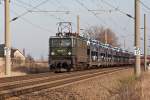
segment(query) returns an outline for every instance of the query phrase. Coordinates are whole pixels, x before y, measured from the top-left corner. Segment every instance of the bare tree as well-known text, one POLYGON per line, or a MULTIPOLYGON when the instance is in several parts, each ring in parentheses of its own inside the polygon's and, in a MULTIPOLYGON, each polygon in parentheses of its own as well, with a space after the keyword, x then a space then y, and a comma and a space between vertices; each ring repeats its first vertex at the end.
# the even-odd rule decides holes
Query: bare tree
POLYGON ((106 28, 97 26, 91 26, 91 27, 86 29, 84 33, 84 36, 89 37, 93 39, 95 39, 101 41, 103 43, 105 43, 106 42, 106 38, 107 38, 107 43, 113 46, 120 46, 118 43, 118 39, 116 35, 110 28, 106 28))
POLYGON ((34 59, 29 53, 26 58, 26 62, 34 62, 34 59))

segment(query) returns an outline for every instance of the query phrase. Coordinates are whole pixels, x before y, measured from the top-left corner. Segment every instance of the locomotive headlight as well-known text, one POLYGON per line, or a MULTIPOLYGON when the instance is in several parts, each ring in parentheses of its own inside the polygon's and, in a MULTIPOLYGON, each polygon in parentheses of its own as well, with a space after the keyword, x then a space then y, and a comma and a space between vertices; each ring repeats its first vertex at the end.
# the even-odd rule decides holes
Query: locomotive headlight
POLYGON ((53 52, 51 52, 51 55, 55 55, 55 53, 53 52))
POLYGON ((68 52, 68 55, 71 55, 71 52, 68 52))

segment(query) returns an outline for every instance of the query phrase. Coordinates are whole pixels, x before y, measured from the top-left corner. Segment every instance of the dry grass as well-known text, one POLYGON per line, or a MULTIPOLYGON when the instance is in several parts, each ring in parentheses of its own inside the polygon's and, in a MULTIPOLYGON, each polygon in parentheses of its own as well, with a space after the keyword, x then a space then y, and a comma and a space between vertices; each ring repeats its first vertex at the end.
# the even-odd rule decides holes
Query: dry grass
MULTIPOLYGON (((19 96, 18 100, 125 100, 123 99, 121 98, 125 97, 121 95, 124 93, 126 93, 126 84, 124 87, 124 83, 123 80, 125 80, 126 83, 129 84, 127 78, 128 80, 128 77, 132 76, 133 70, 131 69, 124 71, 113 74, 108 75, 106 76, 94 78, 90 80, 82 82, 81 82, 71 85, 56 89, 53 90, 49 89, 44 90, 37 92, 32 93, 24 95, 25 96, 19 96), (120 81, 121 79, 122 81, 120 81)), ((131 99, 125 98, 127 99, 126 100, 133 100, 131 99)), ((138 100, 137 98, 136 100, 138 100)), ((131 82, 132 84, 132 81, 131 82)), ((128 89, 129 91, 129 88, 128 89)))
MULTIPOLYGON (((45 90, 24 95, 25 96, 20 96, 17 98, 12 98, 9 100, 146 100, 144 99, 142 99, 142 94, 141 79, 137 79, 133 76, 133 70, 131 69, 129 70, 128 70, 120 72, 110 75, 93 79, 84 82, 78 83, 72 85, 66 86, 62 88, 52 90, 50 89, 45 90)), ((45 68, 40 65, 32 64, 34 65, 27 65, 30 67, 26 67, 24 68, 29 68, 28 71, 28 72, 33 73, 37 73, 41 72, 46 71, 45 68), (42 67, 42 71, 41 69, 42 67)), ((149 99, 145 99, 147 100, 149 100, 149 99)))
POLYGON ((133 70, 128 70, 126 71, 125 71, 102 77, 79 83, 77 83, 73 85, 66 86, 62 88, 52 90, 50 89, 43 90, 41 91, 28 94, 14 98, 8 100, 150 100, 150 88, 149 84, 150 80, 149 75, 150 77, 150 72, 147 73, 143 75, 140 79, 136 79, 133 75, 133 70))
POLYGON ((125 79, 120 80, 120 84, 118 89, 116 91, 115 100, 143 100, 141 99, 142 97, 142 91, 141 87, 142 89, 141 84, 141 77, 140 79, 136 79, 134 76, 130 76, 132 77, 129 77, 125 79))
POLYGON ((14 65, 13 67, 13 71, 24 72, 22 73, 32 74, 41 73, 48 72, 49 71, 48 66, 48 64, 43 63, 45 64, 37 64, 36 62, 32 62, 30 63, 26 63, 22 65, 14 65))
POLYGON ((150 100, 150 72, 148 71, 144 73, 143 72, 142 81, 142 100, 150 100))

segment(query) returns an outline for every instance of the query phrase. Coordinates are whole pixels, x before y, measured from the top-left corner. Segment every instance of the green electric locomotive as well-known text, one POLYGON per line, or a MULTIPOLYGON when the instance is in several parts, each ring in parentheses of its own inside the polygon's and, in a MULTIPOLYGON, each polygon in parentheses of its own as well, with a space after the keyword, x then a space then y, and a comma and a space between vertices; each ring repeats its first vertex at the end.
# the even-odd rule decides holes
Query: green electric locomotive
POLYGON ((88 39, 77 35, 72 33, 66 33, 62 35, 63 34, 59 33, 55 36, 50 37, 49 42, 49 66, 50 70, 56 72, 60 72, 64 70, 66 71, 75 70, 82 70, 87 69, 92 67, 93 68, 115 66, 119 66, 131 64, 130 59, 131 53, 130 53, 126 50, 122 50, 121 48, 113 47, 108 44, 104 44, 96 40, 88 39))
POLYGON ((87 62, 87 44, 86 40, 82 39, 84 38, 78 37, 76 36, 71 33, 68 33, 66 34, 62 36, 63 35, 59 35, 57 34, 56 36, 50 37, 49 42, 49 64, 50 70, 58 71, 65 70, 70 71, 72 69, 77 69, 76 65, 77 66, 79 66, 81 64, 86 64, 87 62))

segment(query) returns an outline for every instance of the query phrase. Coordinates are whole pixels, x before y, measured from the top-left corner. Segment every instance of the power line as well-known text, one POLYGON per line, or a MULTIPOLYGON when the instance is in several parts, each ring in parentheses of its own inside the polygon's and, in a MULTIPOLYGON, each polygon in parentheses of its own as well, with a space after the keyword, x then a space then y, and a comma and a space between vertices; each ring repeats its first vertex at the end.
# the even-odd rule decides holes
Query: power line
POLYGON ((144 2, 140 1, 139 1, 146 9, 150 10, 150 6, 149 8, 144 2))
MULTIPOLYGON (((22 20, 27 23, 31 25, 36 28, 43 30, 47 32, 52 32, 52 31, 41 26, 33 23, 27 19, 23 17, 21 17, 22 20)), ((15 13, 17 15, 18 15, 15 11, 11 9, 11 11, 15 13)))
MULTIPOLYGON (((26 10, 25 12, 28 11, 29 8, 25 6, 27 4, 22 4, 22 3, 20 3, 20 1, 17 0, 17 2, 13 2, 14 5, 13 6, 15 5, 21 8, 24 8, 26 10)), ((22 2, 22 1, 21 1, 22 2)), ((30 9, 31 9, 31 8, 30 9)), ((21 14, 20 15, 21 15, 21 14)))
MULTIPOLYGON (((33 8, 34 6, 25 2, 18 0, 18 3, 20 3, 28 6, 33 8)), ((52 15, 47 15, 61 21, 63 21, 65 20, 61 18, 51 14, 52 15)), ((51 11, 44 11, 38 8, 34 8, 38 10, 37 12, 41 12, 46 13, 51 11)), ((31 10, 33 9, 29 10, 26 8, 27 11, 31 13, 33 10, 31 10)), ((22 6, 21 5, 21 7, 22 7, 22 6)), ((58 11, 57 10, 57 12, 58 12, 58 11)))
MULTIPOLYGON (((111 6, 111 8, 115 9, 115 10, 120 12, 120 13, 125 15, 131 18, 133 18, 131 15, 121 10, 110 4, 106 2, 104 2, 108 4, 107 5, 111 6)), ((96 16, 97 14, 93 11, 95 10, 91 10, 78 0, 76 0, 79 4, 90 12, 99 19, 99 18, 100 17, 96 16)))
POLYGON ((120 12, 120 13, 125 15, 129 17, 130 18, 134 19, 135 18, 131 15, 123 11, 116 7, 104 0, 101 0, 101 1, 112 8, 116 9, 115 10, 120 12))
MULTIPOLYGON (((34 8, 38 10, 28 10, 25 6, 24 8, 29 12, 39 12, 40 14, 40 12, 44 13, 53 12, 62 13, 64 12, 68 14, 72 11, 49 11, 41 10, 37 8, 34 8)), ((24 2, 19 2, 19 3, 23 4, 22 3, 28 6, 33 7, 33 6, 24 2)), ((56 18, 57 17, 53 15, 50 16, 53 17, 51 16, 55 17, 56 19, 63 21, 61 20, 65 21, 63 19, 59 18, 56 18)), ((15 20, 19 18, 17 18, 12 19, 15 20)), ((32 24, 34 23, 28 22, 31 24, 32 24)), ((38 27, 39 27, 39 26, 38 25, 38 27)))
POLYGON ((69 14, 71 12, 69 11, 56 10, 52 10, 54 11, 50 10, 52 11, 44 10, 37 10, 39 11, 35 10, 27 10, 30 12, 37 12, 41 13, 39 12, 43 13, 42 12, 46 13, 50 12, 51 13, 64 13, 69 14))
MULTIPOLYGON (((14 21, 19 18, 31 12, 28 10, 27 11, 12 19, 11 21, 14 21)), ((49 1, 50 0, 45 0, 43 1, 37 5, 31 8, 30 10, 31 10, 35 9, 49 1)))
MULTIPOLYGON (((114 23, 114 25, 116 25, 121 28, 124 32, 127 32, 127 30, 125 30, 128 25, 125 25, 125 27, 122 27, 120 25, 117 25, 118 23, 115 22, 114 19, 111 17, 111 19, 109 18, 110 20, 109 21, 112 21, 114 23)), ((116 11, 116 7, 110 4, 109 6, 111 5, 111 8, 113 8, 114 9, 106 10, 107 11, 111 13, 112 11, 114 12, 114 11, 116 11)), ((121 11, 121 12, 124 12, 123 14, 127 14, 124 11, 121 11)), ((106 11, 103 9, 102 11, 106 11)), ((95 11, 99 11, 99 10, 95 10, 95 11)), ((128 16, 132 17, 128 14, 128 16)), ((99 3, 101 2, 98 1, 99 3)), ((102 9, 103 7, 101 7, 102 9)), ((117 8, 118 9, 118 8, 117 8)), ((100 11, 101 11, 101 10, 100 11)))
MULTIPOLYGON (((125 32, 122 32, 122 34, 121 35, 118 35, 122 37, 122 36, 125 36, 126 33, 130 33, 128 32, 127 27, 130 27, 128 25, 125 25, 125 26, 121 27, 122 25, 120 26, 118 23, 115 22, 115 20, 113 19, 113 17, 111 17, 109 18, 109 21, 112 21, 114 23, 115 26, 117 25, 117 27, 120 27, 119 29, 120 29, 125 32), (124 33, 124 34, 123 34, 124 33)), ((110 5, 107 4, 109 7, 114 8, 110 10, 108 9, 108 10, 106 10, 107 11, 109 12, 109 11, 114 11, 112 13, 114 12, 117 11, 116 9, 119 9, 122 12, 118 12, 124 15, 125 14, 125 15, 128 15, 128 17, 132 17, 133 18, 132 16, 126 13, 127 13, 112 5, 112 4, 109 3, 110 5)), ((102 4, 102 2, 100 2, 99 0, 97 0, 97 2, 95 3, 104 5, 104 1, 103 4, 102 4), (98 2, 98 3, 97 2, 98 2)), ((99 9, 103 8, 104 9, 104 7, 102 6, 100 8, 98 7, 99 9)), ((99 11, 99 10, 95 10, 95 11, 99 11)), ((105 12, 105 10, 102 10, 103 11, 105 12)), ((93 10, 94 11, 94 10, 93 10)), ((101 10, 100 10, 101 11, 101 10)), ((131 35, 130 36, 131 36, 131 35)))
POLYGON ((58 4, 60 5, 58 6, 65 8, 63 9, 68 9, 59 1, 57 0, 53 0, 58 4))
POLYGON ((21 0, 18 0, 16 1, 22 4, 27 5, 29 7, 33 8, 33 5, 25 2, 21 0))
POLYGON ((89 11, 91 10, 82 3, 78 0, 75 1, 79 4, 89 12, 93 14, 97 19, 101 21, 106 25, 107 25, 106 22, 105 22, 101 19, 99 18, 95 12, 91 11, 89 11))
POLYGON ((52 32, 52 31, 41 26, 33 23, 30 21, 22 17, 22 21, 23 20, 28 23, 37 28, 48 32, 52 32))
POLYGON ((117 11, 118 11, 123 14, 125 14, 127 13, 123 11, 109 3, 104 0, 101 0, 101 1, 112 8, 113 8, 117 11))
POLYGON ((115 11, 117 11, 112 9, 107 10, 103 9, 91 9, 88 11, 98 12, 95 14, 101 14, 99 12, 111 13, 115 11))
MULTIPOLYGON (((60 7, 64 7, 62 8, 68 10, 68 7, 67 7, 62 4, 63 3, 58 0, 55 0, 56 3, 60 5, 60 7)), ((75 14, 72 10, 71 13, 68 13, 74 16, 81 15, 79 14, 75 14)), ((90 26, 88 22, 83 20, 82 19, 82 23, 84 21, 85 24, 86 22, 86 25, 90 26)), ((72 25, 76 27, 74 23, 72 25)))
MULTIPOLYGON (((117 8, 111 4, 105 1, 102 3, 104 3, 112 8, 116 11, 119 11, 120 13, 125 15, 133 19, 135 18, 133 17, 129 14, 123 11, 118 8, 117 8)), ((122 27, 118 25, 121 29, 122 28, 123 31, 126 31, 124 27, 123 29, 122 27)), ((111 20, 115 23, 117 22, 113 21, 113 19, 111 20)), ((100 0, 102 1, 104 0, 100 0)), ((114 24, 116 25, 118 24, 116 24, 114 24)))

